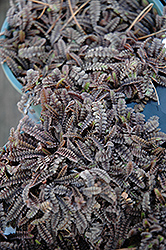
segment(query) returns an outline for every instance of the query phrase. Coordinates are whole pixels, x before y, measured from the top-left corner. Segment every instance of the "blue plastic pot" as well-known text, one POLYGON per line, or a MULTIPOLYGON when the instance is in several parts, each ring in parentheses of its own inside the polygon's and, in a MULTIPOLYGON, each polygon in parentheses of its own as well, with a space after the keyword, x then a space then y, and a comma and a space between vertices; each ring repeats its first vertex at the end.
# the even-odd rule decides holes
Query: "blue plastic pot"
MULTIPOLYGON (((160 105, 158 105, 158 103, 153 101, 149 101, 145 107, 143 113, 145 116, 145 118, 146 120, 150 118, 150 117, 155 115, 159 117, 159 121, 160 125, 158 126, 162 129, 160 130, 166 133, 166 88, 164 87, 158 86, 156 89, 159 97, 160 105)), ((154 8, 156 8, 157 12, 160 14, 162 14, 163 10, 163 4, 158 0, 148 0, 149 2, 154 4, 154 8)), ((128 104, 128 106, 134 108, 135 103, 130 103, 132 104, 128 104)), ((161 1, 166 3, 166 0, 161 1)))
MULTIPOLYGON (((159 123, 160 121, 160 127, 162 131, 166 133, 166 88, 162 87, 158 86, 160 87, 157 87, 157 91, 159 96, 160 101, 160 105, 157 104, 157 102, 151 101, 149 101, 145 108, 143 112, 145 116, 146 119, 150 118, 152 116, 156 115, 160 118, 159 123)), ((5 74, 10 82, 19 93, 22 93, 21 88, 22 90, 22 86, 21 84, 16 78, 13 74, 9 67, 8 67, 6 63, 5 62, 2 66, 3 70, 4 70, 5 74)), ((162 1, 156 0, 148 0, 149 2, 154 4, 153 8, 154 7, 160 15, 163 11, 163 5, 162 3, 166 2, 166 0, 160 0, 162 1)), ((35 111, 35 115, 30 115, 33 119, 34 117, 37 118, 39 120, 40 115, 41 111, 41 106, 39 105, 37 106, 32 106, 35 111)), ((6 20, 5 20, 2 27, 1 32, 2 32, 6 29, 8 29, 8 24, 6 20)), ((128 105, 128 106, 133 108, 135 104, 133 103, 129 104, 128 105)))
MULTIPOLYGON (((2 67, 5 74, 9 81, 16 90, 21 94, 22 94, 22 90, 20 90, 24 87, 22 85, 16 78, 9 67, 8 66, 6 62, 2 64, 2 67)), ((31 106, 35 111, 35 113, 33 114, 29 114, 31 113, 27 114, 33 119, 37 121, 39 121, 41 110, 41 106, 39 105, 33 106, 35 105, 31 105, 31 106)), ((6 18, 2 26, 1 31, 2 32, 3 32, 7 29, 8 29, 9 26, 8 25, 7 19, 6 18)), ((2 35, 1 38, 4 38, 4 35, 2 35)))
MULTIPOLYGON (((21 84, 16 78, 10 69, 7 65, 7 63, 3 63, 2 66, 3 69, 6 76, 15 89, 20 93, 22 93, 21 88, 22 90, 22 86, 21 84)), ((1 32, 5 32, 4 31, 9 28, 8 23, 6 19, 5 20, 2 26, 1 31, 1 32)), ((6 38, 3 36, 1 36, 1 38, 6 38)))
POLYGON ((161 1, 157 0, 148 0, 149 3, 153 3, 154 4, 153 9, 154 7, 157 11, 159 15, 160 13, 160 16, 163 12, 163 3, 162 5, 161 1))

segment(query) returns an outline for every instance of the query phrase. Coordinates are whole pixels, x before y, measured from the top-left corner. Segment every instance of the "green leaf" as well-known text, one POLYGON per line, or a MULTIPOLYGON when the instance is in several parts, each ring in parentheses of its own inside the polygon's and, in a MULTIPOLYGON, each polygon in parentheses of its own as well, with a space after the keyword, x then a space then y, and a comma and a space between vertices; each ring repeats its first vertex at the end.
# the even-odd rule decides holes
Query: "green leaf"
POLYGON ((39 245, 42 244, 36 239, 35 238, 35 242, 39 245))
POLYGON ((158 234, 158 238, 159 242, 163 242, 164 238, 163 236, 159 235, 158 234))
POLYGON ((131 116, 131 112, 128 112, 127 117, 128 122, 129 121, 131 116))
POLYGON ((78 178, 79 176, 79 174, 78 174, 73 178, 78 178))
POLYGON ((84 87, 85 90, 87 91, 89 87, 90 83, 91 82, 87 82, 84 87))
POLYGON ((124 116, 120 116, 122 122, 125 123, 126 122, 126 118, 124 116))

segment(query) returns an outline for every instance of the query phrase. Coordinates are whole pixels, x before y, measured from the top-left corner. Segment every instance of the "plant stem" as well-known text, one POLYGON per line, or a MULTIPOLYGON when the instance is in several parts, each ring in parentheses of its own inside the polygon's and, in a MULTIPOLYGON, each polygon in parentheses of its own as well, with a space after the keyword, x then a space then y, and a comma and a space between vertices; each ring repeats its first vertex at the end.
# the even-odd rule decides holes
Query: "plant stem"
POLYGON ((162 29, 164 30, 160 30, 156 32, 152 33, 142 37, 136 38, 139 40, 141 40, 152 36, 166 31, 166 29, 162 29))
POLYGON ((152 81, 150 79, 150 82, 155 92, 157 99, 158 105, 160 105, 159 97, 156 89, 152 81))
POLYGON ((67 25, 75 16, 89 1, 90 3, 90 0, 87 1, 78 8, 72 15, 64 25, 61 30, 62 31, 67 25))
POLYGON ((128 29, 127 30, 128 33, 134 25, 138 22, 142 20, 146 14, 150 11, 153 6, 153 3, 149 4, 146 8, 144 8, 141 12, 132 23, 128 29))
POLYGON ((40 2, 42 1, 34 0, 29 0, 31 1, 35 3, 36 3, 50 7, 50 5, 46 3, 40 2))

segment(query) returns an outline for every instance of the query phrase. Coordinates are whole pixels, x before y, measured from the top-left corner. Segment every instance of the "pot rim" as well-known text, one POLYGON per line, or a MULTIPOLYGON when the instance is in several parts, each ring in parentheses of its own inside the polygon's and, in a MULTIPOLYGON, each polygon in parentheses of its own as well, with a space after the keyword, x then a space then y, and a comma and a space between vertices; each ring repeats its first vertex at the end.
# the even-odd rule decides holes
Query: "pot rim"
MULTIPOLYGON (((21 84, 16 78, 9 67, 8 66, 6 62, 2 64, 2 67, 5 74, 9 81, 16 90, 21 94, 22 94, 22 91, 21 90, 23 86, 21 84)), ((9 25, 8 26, 7 18, 5 18, 5 20, 2 26, 1 31, 2 32, 6 31, 4 30, 7 29, 8 29, 9 25)), ((5 38, 5 37, 3 34, 0 38, 5 38)))

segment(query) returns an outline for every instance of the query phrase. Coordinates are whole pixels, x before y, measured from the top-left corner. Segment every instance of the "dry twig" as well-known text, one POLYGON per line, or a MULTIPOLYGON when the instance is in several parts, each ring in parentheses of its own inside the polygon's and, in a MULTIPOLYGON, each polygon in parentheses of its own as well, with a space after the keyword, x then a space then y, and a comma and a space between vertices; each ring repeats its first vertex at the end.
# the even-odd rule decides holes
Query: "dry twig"
POLYGON ((128 33, 134 25, 142 20, 146 14, 150 11, 153 6, 153 3, 149 4, 146 8, 144 8, 141 12, 132 23, 128 29, 127 30, 128 33))

